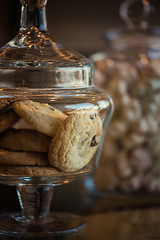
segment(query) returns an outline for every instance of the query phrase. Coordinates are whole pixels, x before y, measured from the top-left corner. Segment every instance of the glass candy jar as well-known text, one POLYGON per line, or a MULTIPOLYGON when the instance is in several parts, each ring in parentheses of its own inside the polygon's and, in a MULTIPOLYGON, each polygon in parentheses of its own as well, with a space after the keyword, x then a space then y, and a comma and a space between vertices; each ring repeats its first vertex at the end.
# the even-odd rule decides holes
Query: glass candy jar
POLYGON ((160 28, 156 27, 148 27, 145 20, 149 12, 150 6, 148 1, 138 1, 144 4, 143 15, 137 21, 128 16, 129 9, 135 1, 124 1, 120 8, 120 14, 127 23, 129 28, 109 29, 103 34, 106 40, 107 46, 105 50, 96 53, 91 56, 95 66, 95 84, 103 89, 107 89, 114 101, 115 109, 111 124, 106 137, 98 170, 94 175, 86 179, 85 184, 88 189, 94 194, 99 195, 105 195, 109 193, 118 193, 122 196, 133 193, 138 193, 143 196, 144 193, 153 195, 160 192, 160 99, 160 28))
POLYGON ((93 65, 91 61, 80 54, 65 48, 51 39, 51 37, 47 30, 45 11, 47 0, 21 0, 22 6, 20 30, 17 36, 0 49, 0 183, 16 186, 19 199, 22 210, 21 214, 9 214, 0 215, 0 234, 7 236, 26 237, 44 237, 76 232, 84 227, 84 222, 76 216, 68 214, 53 214, 49 213, 49 209, 52 197, 53 187, 62 184, 72 181, 79 176, 93 171, 97 166, 104 136, 111 117, 113 108, 111 98, 104 92, 95 88, 93 81, 93 65))

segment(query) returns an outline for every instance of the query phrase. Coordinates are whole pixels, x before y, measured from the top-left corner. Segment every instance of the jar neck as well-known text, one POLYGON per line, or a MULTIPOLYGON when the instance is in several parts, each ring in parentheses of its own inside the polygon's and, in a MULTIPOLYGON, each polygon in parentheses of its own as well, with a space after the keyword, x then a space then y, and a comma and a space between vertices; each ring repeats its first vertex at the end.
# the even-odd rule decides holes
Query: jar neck
POLYGON ((33 27, 35 27, 40 30, 44 30, 47 31, 46 11, 46 7, 45 5, 41 6, 31 5, 26 4, 22 4, 21 11, 21 17, 20 26, 20 30, 24 30, 33 27))

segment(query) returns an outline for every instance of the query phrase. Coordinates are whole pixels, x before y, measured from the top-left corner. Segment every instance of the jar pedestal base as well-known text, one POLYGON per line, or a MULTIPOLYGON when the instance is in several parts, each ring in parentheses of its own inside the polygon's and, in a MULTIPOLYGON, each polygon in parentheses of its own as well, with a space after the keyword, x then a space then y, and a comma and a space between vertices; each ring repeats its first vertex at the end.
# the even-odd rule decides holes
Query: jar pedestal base
POLYGON ((44 217, 33 218, 32 220, 32 217, 27 218, 17 213, 15 214, 1 214, 0 217, 0 235, 3 236, 26 238, 41 238, 53 236, 57 236, 77 233, 85 227, 86 225, 85 221, 78 216, 74 214, 66 213, 62 212, 58 213, 59 212, 53 212, 48 215, 44 219, 44 217))

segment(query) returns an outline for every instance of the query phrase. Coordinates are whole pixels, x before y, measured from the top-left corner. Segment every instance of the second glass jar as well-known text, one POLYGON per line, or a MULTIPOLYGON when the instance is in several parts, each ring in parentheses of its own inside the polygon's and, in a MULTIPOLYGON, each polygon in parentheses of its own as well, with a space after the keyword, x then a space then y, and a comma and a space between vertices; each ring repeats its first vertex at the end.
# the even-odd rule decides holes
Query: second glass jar
POLYGON ((89 178, 92 183, 85 185, 91 187, 93 191, 104 193, 112 192, 131 193, 139 192, 160 193, 160 104, 160 43, 160 37, 158 33, 158 28, 150 28, 142 29, 141 28, 131 30, 121 29, 117 31, 111 29, 104 34, 111 45, 103 51, 93 54, 91 57, 95 65, 95 77, 96 85, 107 90, 113 99, 115 107, 114 115, 110 127, 108 131, 103 150, 99 168, 93 177, 89 178))

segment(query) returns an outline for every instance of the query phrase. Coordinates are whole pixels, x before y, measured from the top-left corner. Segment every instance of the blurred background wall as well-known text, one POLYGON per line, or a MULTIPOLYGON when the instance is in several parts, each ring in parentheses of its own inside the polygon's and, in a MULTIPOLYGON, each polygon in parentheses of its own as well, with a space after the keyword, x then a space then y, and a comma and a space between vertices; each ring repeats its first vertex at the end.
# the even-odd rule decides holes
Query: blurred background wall
MULTIPOLYGON (((47 12, 48 28, 57 41, 63 44, 67 47, 70 47, 86 55, 88 55, 97 50, 101 48, 104 43, 101 37, 104 30, 109 27, 118 27, 125 26, 124 21, 120 18, 119 13, 119 6, 124 1, 120 0, 83 0, 79 1, 71 0, 48 0, 47 8, 47 12)), ((11 39, 17 33, 19 28, 20 8, 20 0, 0 0, 1 3, 0 8, 0 46, 11 39)), ((149 25, 156 25, 160 26, 160 0, 149 0, 154 7, 154 12, 151 13, 148 19, 149 25)))

